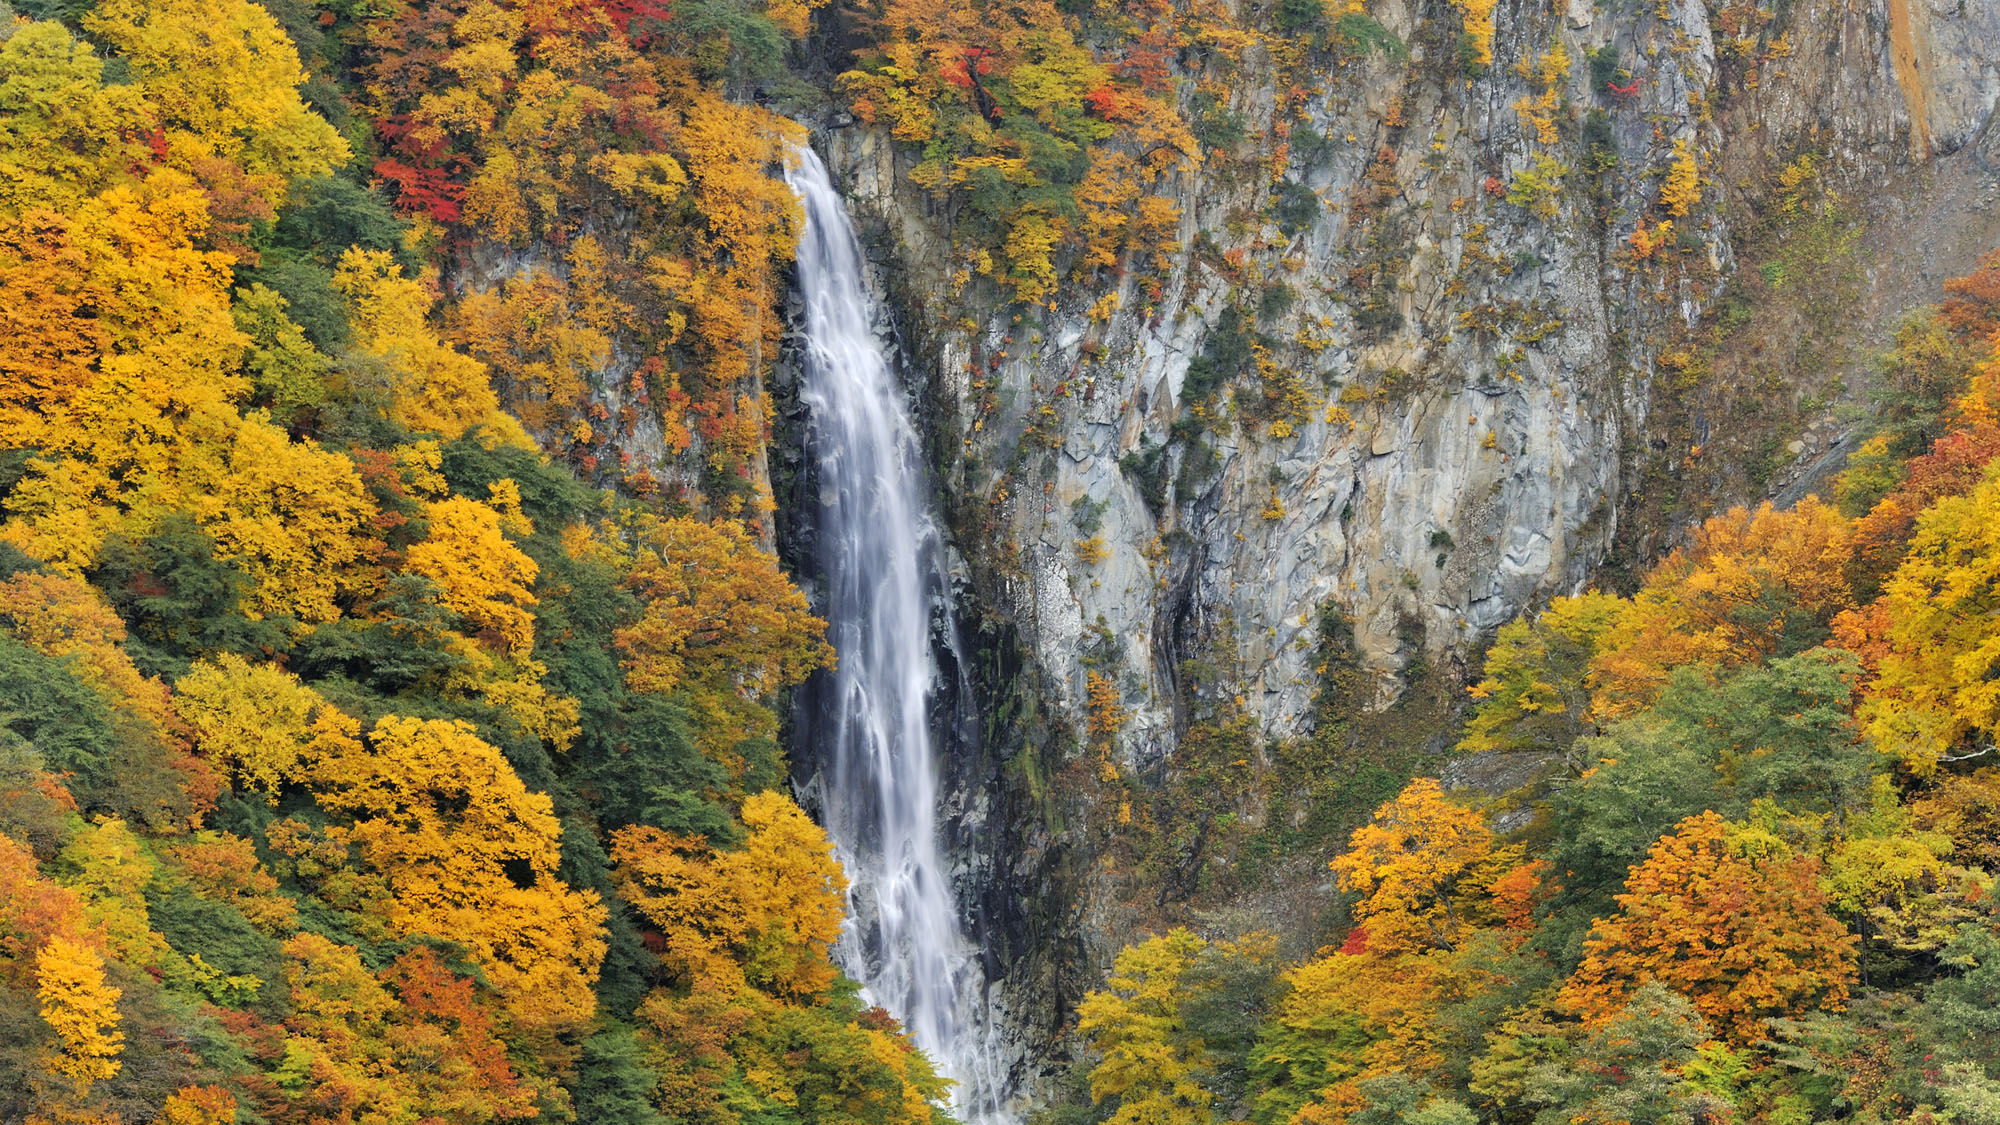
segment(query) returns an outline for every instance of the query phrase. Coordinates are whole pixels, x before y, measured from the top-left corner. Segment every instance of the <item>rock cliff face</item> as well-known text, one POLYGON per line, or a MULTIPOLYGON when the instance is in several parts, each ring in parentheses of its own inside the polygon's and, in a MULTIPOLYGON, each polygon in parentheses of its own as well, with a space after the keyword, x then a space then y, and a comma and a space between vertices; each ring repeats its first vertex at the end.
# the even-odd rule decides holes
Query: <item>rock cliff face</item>
POLYGON ((1119 765, 1141 772, 1172 760, 1194 703, 1236 698, 1266 739, 1298 735, 1311 721, 1318 619, 1329 604, 1353 623, 1369 709, 1395 700, 1413 659, 1449 678, 1491 629, 1547 598, 1644 562, 1717 504, 1803 492, 1837 464, 1883 335, 1901 313, 2000 239, 2000 1, 1804 0, 1788 5, 1501 3, 1492 66, 1470 79, 1458 62, 1459 9, 1389 0, 1368 10, 1399 42, 1330 70, 1317 89, 1280 89, 1252 56, 1231 77, 1229 104, 1251 138, 1179 179, 1180 249, 1163 277, 1105 271, 1094 286, 1025 312, 952 276, 951 215, 906 178, 917 154, 843 118, 817 133, 866 226, 886 296, 909 342, 908 377, 926 420, 963 567, 968 620, 1020 641, 1025 667, 983 670, 1003 730, 960 769, 968 894, 1005 940, 996 947, 1024 1020, 1053 1025, 1068 991, 1125 938, 1104 884, 1088 877, 1093 836, 1062 817, 1111 815, 1045 795, 1010 755, 1071 732, 1082 743, 1091 669, 1104 669, 1127 720, 1115 743, 1119 765), (1661 191, 1690 157, 1700 197, 1680 215, 1661 191), (1002 707, 1009 691, 1051 705, 1040 719, 1002 707))

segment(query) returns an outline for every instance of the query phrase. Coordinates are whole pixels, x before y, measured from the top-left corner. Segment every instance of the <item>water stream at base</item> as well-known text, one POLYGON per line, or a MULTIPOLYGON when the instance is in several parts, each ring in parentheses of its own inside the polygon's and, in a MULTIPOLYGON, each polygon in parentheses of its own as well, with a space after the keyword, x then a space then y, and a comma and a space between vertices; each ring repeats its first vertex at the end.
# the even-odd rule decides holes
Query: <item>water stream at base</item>
POLYGON ((952 636, 940 534, 929 510, 922 452, 903 393, 876 335, 859 245, 828 170, 811 150, 799 147, 788 162, 786 179, 803 204, 806 220, 797 255, 798 281, 805 303, 806 349, 801 397, 809 411, 808 453, 818 468, 818 540, 829 635, 839 657, 829 693, 801 732, 819 759, 824 824, 851 883, 849 925, 835 952, 845 971, 863 984, 865 999, 888 1010, 957 1087, 953 1105, 960 1119, 985 1125, 1007 1123, 1005 1077, 980 957, 960 918, 938 832, 939 764, 928 717, 936 664, 932 658, 933 612, 943 615, 941 635, 952 636))

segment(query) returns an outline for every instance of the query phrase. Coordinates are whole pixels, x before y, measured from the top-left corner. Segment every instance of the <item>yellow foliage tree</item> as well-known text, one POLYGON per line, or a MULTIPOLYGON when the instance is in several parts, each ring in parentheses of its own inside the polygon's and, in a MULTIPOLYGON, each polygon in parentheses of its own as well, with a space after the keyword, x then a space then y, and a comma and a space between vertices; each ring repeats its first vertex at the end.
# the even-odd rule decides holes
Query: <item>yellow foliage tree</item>
POLYGON ((1874 657, 1875 674, 1858 715, 1875 744, 1920 777, 1934 773, 1942 759, 1987 752, 2000 728, 2000 619, 2000 481, 1989 480, 1965 495, 1940 499, 1919 517, 1905 558, 1885 585, 1875 616, 1887 629, 1860 639, 1874 657))
POLYGON ((665 964, 695 990, 731 995, 748 987, 791 1001, 808 1002, 822 996, 835 979, 827 950, 840 933, 846 880, 824 835, 787 796, 769 790, 746 799, 741 815, 749 834, 741 850, 717 851, 705 842, 638 824, 614 832, 612 852, 620 895, 633 905, 665 939, 665 964))
POLYGON ((206 194, 184 175, 160 168, 141 184, 115 186, 82 204, 66 224, 64 262, 90 279, 75 295, 94 294, 96 370, 79 376, 14 431, 40 450, 10 500, 6 539, 61 570, 74 572, 93 564, 105 538, 117 530, 143 533, 168 512, 190 514, 216 539, 219 555, 241 564, 254 580, 249 610, 321 621, 336 617, 343 570, 363 554, 365 518, 373 510, 350 461, 289 437, 260 418, 242 418, 233 404, 248 387, 239 370, 247 339, 236 327, 230 311, 228 257, 196 248, 208 225, 206 194))
POLYGON ((14 215, 35 206, 69 211, 133 163, 140 148, 136 138, 147 113, 138 89, 103 83, 103 62, 88 44, 78 41, 59 22, 37 21, 17 26, 0 46, 0 215, 14 215))
POLYGON ((1393 953, 1366 948, 1336 952, 1305 963, 1285 973, 1286 987, 1264 1039, 1265 1066, 1287 1070, 1289 1081, 1275 1086, 1260 1099, 1260 1110, 1285 1112, 1296 1125, 1335 1125, 1344 1120, 1343 1109, 1360 1079, 1387 1073, 1427 1074, 1439 1070, 1449 1029, 1438 1018, 1444 1000, 1474 996, 1486 984, 1461 966, 1462 956, 1435 950, 1419 953, 1393 953))
POLYGON ((11 299, 0 304, 0 332, 10 345, 0 352, 0 441, 15 447, 33 447, 78 392, 98 376, 97 366, 110 334, 100 317, 87 314, 103 308, 110 298, 108 288, 92 274, 89 258, 64 217, 46 210, 32 210, 17 219, 0 216, 0 287, 11 299))
POLYGON ((626 582, 646 603, 639 620, 615 634, 631 688, 648 693, 687 690, 695 695, 702 744, 720 756, 743 737, 769 737, 775 728, 773 715, 757 702, 833 663, 833 652, 822 638, 825 622, 812 614, 806 599, 743 526, 737 522, 674 518, 648 522, 640 532, 641 550, 626 582))
POLYGON ((246 386, 237 372, 246 338, 235 327, 229 303, 230 258, 225 254, 200 248, 212 225, 207 196, 192 178, 169 169, 156 169, 144 181, 117 184, 86 200, 60 220, 69 255, 55 266, 88 277, 90 303, 105 354, 99 362, 101 373, 158 383, 171 394, 179 410, 238 396, 246 386))
POLYGON ((233 1125, 237 1120, 237 1101, 223 1086, 183 1086, 166 1100, 157 1119, 158 1125, 233 1125))
POLYGON ((62 881, 81 901, 86 917, 102 931, 108 952, 123 963, 157 965, 172 959, 164 938, 152 929, 144 890, 158 872, 158 865, 138 835, 121 819, 107 817, 80 827, 61 852, 62 863, 71 871, 62 881))
POLYGON ((1493 40, 1496 29, 1494 12, 1498 0, 1452 0, 1461 12, 1465 61, 1472 66, 1481 69, 1491 66, 1493 59, 1493 40))
POLYGON ((1669 216, 1685 217, 1700 199, 1701 190, 1700 175, 1695 155, 1685 139, 1674 144, 1674 156, 1661 187, 1660 205, 1669 216))
POLYGON ((203 897, 229 904, 263 932, 279 937, 296 929, 297 909, 293 899, 281 891, 277 879, 264 867, 251 840, 227 832, 201 831, 166 848, 176 875, 195 886, 203 897))
POLYGON ((1469 751, 1560 751, 1593 728, 1587 672, 1601 642, 1622 617, 1628 604, 1623 599, 1592 591, 1579 596, 1554 598, 1544 612, 1531 620, 1525 617, 1501 627, 1486 657, 1482 679, 1469 690, 1477 704, 1458 749, 1469 751))
POLYGON ((175 709, 193 730, 196 748, 203 756, 228 770, 236 783, 275 803, 281 786, 305 779, 310 766, 331 747, 340 747, 358 735, 359 725, 326 703, 321 696, 285 670, 270 666, 254 666, 235 654, 220 654, 211 660, 198 662, 176 684, 175 709))
POLYGON ((474 427, 484 427, 495 439, 530 449, 535 447, 516 421, 501 411, 484 364, 454 350, 434 333, 425 319, 436 298, 434 281, 405 279, 390 253, 352 248, 342 255, 333 285, 351 301, 357 347, 385 362, 393 373, 390 391, 392 420, 410 430, 455 440, 474 427))
POLYGON ((1202 1044, 1176 1041, 1184 995, 1181 980, 1209 943, 1182 928, 1128 947, 1117 956, 1105 990, 1091 993, 1078 1005, 1078 1033, 1088 1038, 1102 1059, 1089 1073, 1092 1103, 1116 1098, 1118 1107, 1109 1120, 1120 1125, 1207 1125, 1214 1121, 1214 1097, 1201 1083, 1202 1044))
POLYGON ((158 680, 142 675, 122 646, 126 638, 126 626, 99 591, 79 578, 65 575, 22 572, 0 584, 0 620, 17 639, 43 654, 58 658, 75 657, 77 670, 121 715, 135 719, 148 734, 162 737, 171 726, 166 688, 158 680))
POLYGON ((94 564, 106 538, 121 530, 142 535, 168 514, 188 514, 215 540, 217 556, 239 564, 253 581, 245 609, 255 615, 281 614, 309 622, 331 621, 341 614, 337 601, 355 577, 350 568, 367 552, 367 518, 374 511, 351 461, 308 442, 296 442, 261 418, 242 418, 227 404, 211 403, 176 417, 172 395, 158 384, 107 377, 83 395, 62 438, 47 443, 9 505, 17 515, 5 537, 66 573, 94 564))
POLYGON ((502 528, 502 515, 486 503, 461 497, 452 497, 426 505, 429 530, 426 538, 408 548, 407 569, 438 584, 442 603, 481 629, 490 631, 512 654, 523 655, 532 649, 534 620, 529 608, 538 603, 531 589, 539 571, 536 563, 505 537, 502 528))
POLYGON ((459 342, 495 372, 508 406, 524 423, 548 440, 559 424, 576 419, 591 373, 609 366, 611 339, 605 329, 589 322, 561 278, 551 271, 540 270, 506 281, 496 289, 470 293, 453 306, 450 318, 459 342))
POLYGON ((64 937, 52 936, 37 957, 37 993, 41 1016, 55 1034, 58 1047, 48 1064, 53 1071, 81 1085, 113 1077, 120 1069, 119 1055, 124 1039, 116 1006, 122 992, 105 982, 103 961, 93 949, 64 937))
POLYGON ((245 0, 109 0, 92 8, 82 21, 88 33, 119 49, 165 128, 169 161, 186 170, 205 160, 225 159, 268 184, 270 202, 281 200, 286 179, 322 173, 347 162, 349 147, 332 126, 304 105, 297 92, 305 76, 290 40, 265 8, 245 0))
POLYGON ((605 911, 594 892, 571 889, 557 877, 561 831, 548 796, 528 791, 500 752, 462 723, 386 716, 376 724, 365 746, 354 740, 331 739, 313 771, 312 788, 322 809, 354 818, 351 825, 327 829, 329 838, 353 848, 365 864, 385 880, 389 899, 379 906, 394 933, 442 938, 465 944, 502 998, 518 1029, 534 1037, 583 1025, 594 1012, 593 984, 605 950, 605 911))
POLYGON ((365 1122, 486 1122, 536 1117, 533 1091, 518 1081, 482 1007, 474 1001, 472 983, 448 971, 427 948, 406 953, 382 973, 371 973, 353 947, 337 944, 318 934, 301 933, 283 943, 291 1004, 278 1079, 315 1112, 314 1119, 365 1122))
POLYGON ((1492 881, 1518 861, 1515 855, 1495 853, 1492 833, 1478 813, 1448 801, 1436 779, 1419 778, 1375 811, 1373 821, 1351 834, 1348 851, 1330 863, 1343 889, 1363 896, 1351 911, 1358 926, 1365 928, 1367 948, 1382 952, 1414 952, 1429 949, 1454 949, 1473 918, 1468 915, 1469 904, 1484 896, 1492 881))

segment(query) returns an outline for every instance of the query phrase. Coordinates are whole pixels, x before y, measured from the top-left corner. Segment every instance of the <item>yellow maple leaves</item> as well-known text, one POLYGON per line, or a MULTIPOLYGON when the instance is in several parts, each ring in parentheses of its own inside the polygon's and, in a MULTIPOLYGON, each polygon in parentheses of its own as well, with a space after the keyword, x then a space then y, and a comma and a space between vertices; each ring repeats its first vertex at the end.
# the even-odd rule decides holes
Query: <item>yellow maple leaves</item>
POLYGON ((1933 774, 1942 758, 1977 752, 1992 743, 2000 729, 2000 626, 1994 621, 2000 600, 2000 483, 1990 479, 1965 495, 1941 498, 1919 518, 1904 561, 1885 584, 1877 618, 1844 620, 1857 645, 1878 650, 1874 681, 1858 715, 1880 747, 1918 776, 1933 774))
POLYGON ((281 198, 285 179, 324 172, 347 161, 348 145, 326 120, 304 106, 296 90, 305 77, 290 40, 265 8, 245 0, 107 0, 93 8, 82 22, 92 35, 119 48, 164 127, 169 161, 188 169, 205 160, 229 160, 263 185, 272 203, 281 198))
POLYGON ((392 373, 390 418, 410 430, 455 440, 474 427, 486 427, 497 439, 525 448, 535 448, 518 423, 501 411, 484 364, 451 348, 433 332, 425 318, 435 299, 434 283, 404 277, 390 253, 351 248, 341 258, 333 285, 353 303, 352 326, 360 349, 385 361, 392 373))
POLYGON ((770 737, 776 720, 759 701, 833 663, 833 652, 823 639, 824 624, 771 556, 737 521, 672 518, 647 521, 640 530, 640 550, 626 584, 646 602, 639 620, 617 632, 616 640, 631 689, 642 692, 687 692, 695 702, 702 744, 722 757, 743 737, 770 737))
POLYGON ((1356 924, 1366 929, 1368 949, 1389 952, 1414 952, 1429 949, 1454 949, 1473 918, 1467 917, 1467 897, 1485 894, 1489 885, 1519 857, 1495 854, 1493 834, 1479 813, 1447 801, 1437 780, 1422 778, 1412 782, 1398 797, 1376 809, 1373 821, 1352 833, 1348 851, 1330 863, 1343 889, 1363 896, 1352 909, 1356 924))
POLYGON ((1713 811, 1686 819, 1653 845, 1646 861, 1632 870, 1615 916, 1599 921, 1585 947, 1585 958, 1561 993, 1561 1001, 1592 1020, 1613 1015, 1639 983, 1658 979, 1687 996, 1701 1013, 1737 1043, 1753 1043, 1769 1035, 1766 1017, 1792 1015, 1813 1006, 1835 1011, 1843 1005, 1855 973, 1856 939, 1827 909, 1816 859, 1794 856, 1772 838, 1744 840, 1746 830, 1734 829, 1713 811))
POLYGON ((844 911, 845 878, 824 835, 788 797, 771 790, 745 799, 740 817, 749 833, 741 850, 718 851, 702 841, 638 824, 615 832, 612 852, 621 894, 663 935, 665 964, 698 992, 714 990, 728 996, 747 987, 795 1002, 808 1002, 824 993, 835 977, 826 952, 839 933, 844 911))
POLYGON ((331 745, 354 738, 359 726, 329 706, 317 692, 299 683, 294 675, 272 666, 252 665, 237 655, 224 653, 196 665, 175 684, 174 708, 193 730, 199 753, 228 771, 236 783, 274 803, 281 786, 300 781, 331 745))
POLYGON ((61 936, 52 936, 36 958, 37 993, 41 1017, 52 1029, 60 1046, 49 1065, 54 1072, 82 1083, 112 1078, 121 1066, 117 1058, 124 1041, 116 1005, 122 992, 106 983, 102 958, 87 946, 61 936))
POLYGON ((561 831, 548 796, 527 790, 499 750, 477 737, 468 723, 384 716, 366 740, 332 740, 311 781, 320 807, 352 818, 352 824, 327 829, 328 837, 351 848, 384 880, 389 899, 380 905, 394 932, 447 938, 467 945, 523 1031, 538 1035, 578 1026, 594 1012, 593 982, 604 953, 604 909, 593 892, 571 889, 557 877, 561 831))
POLYGON ((502 514, 489 505, 462 497, 452 497, 426 505, 429 534, 407 551, 408 570, 436 582, 443 605, 467 618, 479 629, 492 632, 512 653, 524 654, 532 647, 534 622, 530 609, 538 601, 531 591, 539 566, 503 534, 502 514))

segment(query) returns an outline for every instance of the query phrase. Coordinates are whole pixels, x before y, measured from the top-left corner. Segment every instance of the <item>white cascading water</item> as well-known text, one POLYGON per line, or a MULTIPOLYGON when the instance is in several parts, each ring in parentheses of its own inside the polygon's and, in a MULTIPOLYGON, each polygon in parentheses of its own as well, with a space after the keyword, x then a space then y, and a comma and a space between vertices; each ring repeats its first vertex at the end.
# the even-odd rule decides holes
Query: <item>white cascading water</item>
POLYGON ((931 649, 933 592, 944 589, 943 548, 927 504, 921 448, 900 386, 876 336, 860 250, 839 194, 819 157, 801 146, 787 163, 787 182, 802 201, 806 220, 796 260, 805 307, 805 373, 801 394, 810 415, 809 454, 816 461, 819 488, 818 539, 829 634, 838 656, 829 696, 803 732, 820 761, 822 819, 851 884, 848 928, 835 952, 846 971, 863 984, 865 998, 891 1012, 944 1074, 956 1081, 955 1110, 962 1120, 985 1123, 1006 1121, 1004 1079, 978 951, 962 926, 938 836, 939 768, 928 716, 934 669, 931 649))

